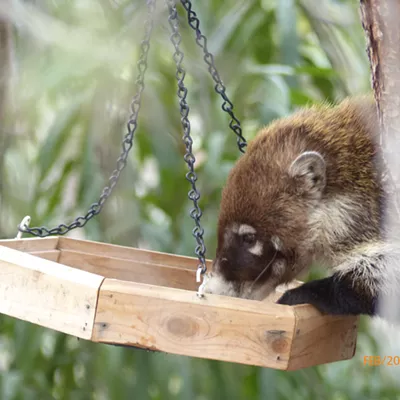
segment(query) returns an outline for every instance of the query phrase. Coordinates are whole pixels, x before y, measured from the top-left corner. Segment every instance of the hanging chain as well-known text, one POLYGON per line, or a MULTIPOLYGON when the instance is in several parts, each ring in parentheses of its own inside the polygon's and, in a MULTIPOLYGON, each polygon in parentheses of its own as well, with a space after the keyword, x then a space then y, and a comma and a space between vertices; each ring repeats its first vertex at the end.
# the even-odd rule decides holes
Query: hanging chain
POLYGON ((203 238, 204 230, 201 226, 200 221, 202 213, 198 203, 200 195, 196 187, 197 176, 194 170, 195 158, 193 154, 192 147, 193 141, 190 135, 190 123, 188 117, 190 109, 186 101, 187 89, 184 84, 184 80, 186 73, 182 66, 182 63, 184 55, 179 46, 181 42, 181 37, 178 26, 178 16, 174 0, 165 0, 169 11, 169 16, 168 20, 171 27, 172 33, 170 39, 175 49, 173 56, 176 66, 176 78, 178 86, 177 93, 179 100, 182 128, 183 128, 183 141, 186 147, 186 152, 184 159, 188 166, 189 171, 186 175, 186 179, 190 182, 192 188, 188 194, 189 199, 193 201, 194 206, 190 212, 190 216, 195 222, 195 227, 192 232, 197 242, 195 252, 199 260, 197 280, 199 281, 199 273, 203 275, 206 271, 205 256, 206 249, 203 238))
POLYGON ((238 147, 243 154, 247 145, 246 139, 243 136, 240 122, 233 112, 233 105, 226 93, 226 89, 220 77, 215 65, 213 55, 208 50, 206 37, 200 32, 200 22, 196 14, 192 9, 192 5, 190 0, 181 0, 181 3, 186 11, 189 25, 195 32, 196 36, 196 42, 203 51, 204 56, 203 58, 208 66, 209 73, 216 84, 214 88, 217 93, 222 97, 223 101, 222 108, 231 118, 229 126, 234 133, 236 134, 238 147))
MULTIPOLYGON (((61 224, 57 228, 49 229, 42 227, 29 228, 27 224, 21 223, 17 229, 21 232, 28 233, 35 236, 44 237, 51 235, 63 235, 76 228, 85 226, 88 221, 100 213, 104 205, 118 182, 121 172, 126 166, 128 154, 132 147, 137 124, 138 115, 141 104, 141 98, 144 88, 144 79, 147 68, 147 58, 150 45, 150 39, 154 23, 153 18, 156 0, 146 0, 148 11, 148 17, 145 23, 145 33, 140 47, 141 51, 137 66, 138 70, 138 76, 135 83, 137 88, 137 92, 132 101, 131 108, 132 113, 127 124, 128 132, 124 138, 122 145, 122 151, 117 161, 117 166, 110 177, 108 185, 103 191, 98 202, 91 205, 86 215, 78 217, 69 225, 61 224)), ((186 147, 186 152, 184 159, 190 171, 186 174, 186 178, 190 183, 192 188, 188 194, 189 199, 193 201, 194 206, 190 213, 191 218, 196 222, 192 233, 197 242, 195 251, 200 263, 198 267, 197 282, 206 271, 205 254, 206 250, 203 237, 204 231, 200 223, 202 212, 199 205, 200 194, 196 187, 197 176, 194 170, 195 159, 192 149, 193 140, 190 135, 189 107, 186 101, 187 91, 184 82, 186 73, 182 66, 183 54, 179 47, 182 39, 178 29, 178 17, 175 2, 177 0, 165 0, 169 10, 169 16, 168 20, 172 30, 170 38, 175 50, 173 57, 177 67, 176 76, 178 87, 177 95, 179 99, 181 120, 184 135, 182 139, 186 147)), ((192 8, 190 0, 180 0, 187 13, 189 26, 196 32, 196 42, 203 50, 204 58, 211 76, 215 83, 215 90, 223 100, 222 108, 231 118, 229 126, 237 136, 237 143, 240 151, 244 153, 247 144, 242 132, 240 123, 233 111, 233 105, 227 96, 225 87, 214 64, 214 58, 207 48, 207 40, 200 30, 200 22, 192 8)), ((201 295, 201 287, 198 293, 201 295)))
POLYGON ((77 217, 70 225, 62 224, 52 229, 48 229, 45 227, 38 227, 30 228, 25 224, 20 224, 17 229, 21 232, 28 233, 35 236, 42 237, 53 235, 63 235, 76 228, 85 226, 89 220, 100 213, 107 200, 110 196, 118 181, 121 173, 127 163, 128 154, 132 147, 135 132, 137 128, 137 121, 140 108, 142 95, 145 85, 144 83, 145 73, 147 69, 147 58, 150 45, 150 39, 154 23, 153 18, 155 11, 155 0, 147 0, 147 18, 144 24, 145 33, 140 46, 140 56, 137 64, 138 74, 137 78, 135 82, 137 91, 131 104, 131 109, 132 113, 127 124, 128 133, 126 134, 122 143, 122 151, 118 159, 116 168, 109 179, 108 185, 103 190, 98 202, 91 205, 86 215, 77 217))

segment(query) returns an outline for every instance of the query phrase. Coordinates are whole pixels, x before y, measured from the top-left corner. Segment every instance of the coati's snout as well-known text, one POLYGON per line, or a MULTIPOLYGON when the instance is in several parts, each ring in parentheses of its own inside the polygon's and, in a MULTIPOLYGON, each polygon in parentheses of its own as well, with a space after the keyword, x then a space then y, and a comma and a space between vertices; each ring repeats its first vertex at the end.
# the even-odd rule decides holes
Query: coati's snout
POLYGON ((279 285, 293 280, 309 261, 306 241, 303 241, 311 209, 318 203, 325 185, 325 163, 321 155, 315 152, 305 152, 297 155, 292 162, 286 165, 274 166, 269 168, 265 165, 259 165, 258 152, 253 148, 233 168, 223 192, 218 225, 218 244, 212 272, 208 276, 204 292, 215 294, 258 300, 264 299, 279 285))
POLYGON ((212 274, 211 272, 204 292, 257 300, 261 300, 268 296, 281 281, 287 271, 288 261, 282 251, 279 238, 273 237, 266 241, 261 232, 257 233, 255 228, 247 224, 234 223, 226 227, 222 243, 218 249, 213 265, 212 274))

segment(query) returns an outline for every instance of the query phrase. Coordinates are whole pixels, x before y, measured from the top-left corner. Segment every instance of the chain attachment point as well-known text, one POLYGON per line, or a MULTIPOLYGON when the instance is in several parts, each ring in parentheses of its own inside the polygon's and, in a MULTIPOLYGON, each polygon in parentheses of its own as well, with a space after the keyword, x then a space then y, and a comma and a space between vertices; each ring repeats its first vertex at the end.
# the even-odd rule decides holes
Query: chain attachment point
MULTIPOLYGON (((207 282, 209 278, 207 274, 203 273, 203 281, 199 287, 197 292, 197 296, 201 298, 205 297, 204 296, 204 292, 206 285, 207 282)), ((200 278, 202 270, 199 267, 199 269, 197 272, 198 277, 200 278), (199 272, 200 270, 200 274, 199 272)), ((196 281, 199 282, 200 282, 200 280, 196 281)))
POLYGON ((21 239, 24 231, 22 229, 30 228, 29 227, 29 225, 31 221, 31 217, 29 216, 25 216, 21 222, 18 226, 18 232, 16 237, 14 238, 19 239, 21 239))
POLYGON ((196 281, 197 283, 201 282, 201 276, 203 272, 203 269, 201 265, 200 264, 196 272, 196 281))
POLYGON ((195 253, 200 263, 197 273, 197 282, 200 282, 200 275, 206 271, 205 255, 206 249, 203 237, 204 230, 201 226, 200 221, 202 214, 198 201, 200 200, 200 194, 196 186, 197 177, 194 166, 196 160, 193 153, 190 121, 188 118, 190 109, 186 99, 188 92, 184 82, 186 72, 182 65, 184 55, 179 46, 181 42, 181 36, 179 30, 178 16, 176 6, 174 0, 165 0, 169 13, 168 21, 171 28, 171 33, 170 38, 175 50, 173 57, 176 64, 176 79, 178 88, 177 95, 179 100, 181 119, 183 134, 182 140, 185 145, 186 151, 184 158, 189 170, 186 174, 186 179, 191 183, 191 189, 188 194, 189 199, 193 202, 193 206, 189 214, 195 223, 195 227, 192 232, 197 244, 195 249, 195 253))

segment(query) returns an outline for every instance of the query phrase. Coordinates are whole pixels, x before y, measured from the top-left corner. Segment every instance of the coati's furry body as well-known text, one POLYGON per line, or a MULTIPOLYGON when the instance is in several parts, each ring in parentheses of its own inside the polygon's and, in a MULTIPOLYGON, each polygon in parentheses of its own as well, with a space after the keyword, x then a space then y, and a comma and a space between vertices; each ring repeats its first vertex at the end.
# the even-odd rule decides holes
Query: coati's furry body
POLYGON ((383 241, 383 212, 385 197, 380 177, 377 140, 379 129, 376 107, 373 98, 346 99, 335 107, 325 105, 303 110, 289 117, 274 122, 260 131, 231 171, 222 195, 218 225, 218 244, 212 272, 205 285, 205 292, 254 299, 264 299, 278 285, 291 281, 314 262, 333 269, 333 274, 327 278, 306 283, 298 288, 287 291, 277 302, 285 304, 311 303, 323 312, 334 314, 376 314, 380 292, 389 290, 389 280, 400 280, 400 269, 389 271, 388 260, 395 253, 383 241))

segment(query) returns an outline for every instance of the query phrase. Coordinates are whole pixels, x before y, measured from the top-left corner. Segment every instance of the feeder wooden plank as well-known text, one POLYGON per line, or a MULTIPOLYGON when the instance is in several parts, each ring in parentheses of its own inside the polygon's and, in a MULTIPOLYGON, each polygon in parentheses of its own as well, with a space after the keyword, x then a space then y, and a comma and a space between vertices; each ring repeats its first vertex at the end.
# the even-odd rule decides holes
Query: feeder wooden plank
POLYGON ((100 276, 66 266, 6 247, 0 245, 0 312, 7 315, 85 339, 91 339, 97 303, 98 290, 104 278, 100 276))
MULTIPOLYGON (((198 263, 198 259, 193 257, 187 257, 178 255, 174 255, 160 252, 145 250, 123 246, 109 244, 91 241, 60 237, 59 239, 58 248, 62 250, 68 250, 77 251, 85 253, 91 253, 100 256, 128 259, 142 262, 172 266, 176 268, 181 268, 197 270, 198 263)), ((211 261, 207 259, 207 268, 211 267, 211 261)))
POLYGON ((295 333, 296 337, 291 351, 288 369, 294 370, 308 366, 343 360, 351 359, 355 355, 358 324, 359 318, 350 316, 321 316, 317 309, 308 305, 299 305, 295 307, 296 321, 295 333), (321 351, 316 351, 316 346, 320 347, 321 351))
POLYGON ((57 247, 59 239, 58 237, 50 237, 46 238, 38 238, 16 239, 11 239, 1 240, 0 243, 3 246, 15 249, 23 252, 46 251, 55 250, 57 247))
POLYGON ((214 359, 286 370, 300 369, 320 364, 352 358, 355 351, 357 332, 357 317, 323 316, 311 305, 304 305, 292 307, 263 302, 252 301, 221 296, 209 295, 200 300, 195 293, 153 286, 106 279, 101 287, 92 340, 100 342, 127 345, 189 356, 214 359))
POLYGON ((188 269, 173 267, 167 265, 163 265, 110 257, 100 256, 76 251, 62 250, 59 260, 60 263, 104 276, 104 277, 149 284, 196 291, 199 285, 196 281, 196 272, 192 269, 188 269))
POLYGON ((258 302, 213 295, 199 300, 196 293, 115 280, 105 279, 100 292, 92 340, 99 342, 129 345, 177 354, 283 369, 287 368, 292 340, 295 317, 293 308, 272 304, 268 305, 258 302), (276 337, 275 331, 285 331, 276 337))
POLYGON ((274 303, 286 289, 302 284, 297 281, 281 287, 267 299, 262 302, 212 295, 199 298, 196 293, 198 285, 195 280, 198 259, 168 254, 66 238, 34 239, 0 241, 0 312, 33 323, 96 342, 133 346, 177 354, 282 369, 298 369, 325 363, 353 358, 356 346, 358 317, 323 316, 311 305, 289 307, 274 303))
POLYGON ((29 254, 33 255, 40 258, 45 259, 52 261, 57 262, 59 261, 59 257, 61 252, 60 250, 50 250, 48 251, 38 251, 30 252, 29 254))

